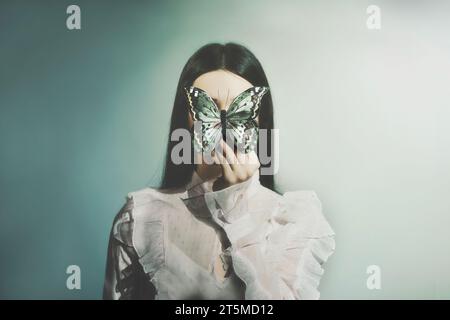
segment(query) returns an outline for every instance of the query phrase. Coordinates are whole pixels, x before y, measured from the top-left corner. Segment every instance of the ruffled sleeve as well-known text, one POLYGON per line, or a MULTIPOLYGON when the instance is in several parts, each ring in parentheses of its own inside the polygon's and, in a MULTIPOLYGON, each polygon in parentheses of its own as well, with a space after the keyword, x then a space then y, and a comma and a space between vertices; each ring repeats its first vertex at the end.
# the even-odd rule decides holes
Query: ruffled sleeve
POLYGON ((245 298, 249 300, 256 299, 318 299, 320 295, 318 288, 322 276, 324 272, 323 265, 335 249, 334 233, 323 214, 321 202, 314 191, 305 190, 286 193, 282 196, 260 185, 258 179, 254 177, 244 182, 219 191, 204 193, 205 201, 215 221, 222 227, 231 243, 230 250, 235 272, 246 284, 245 298))
POLYGON ((106 269, 103 292, 103 299, 108 300, 141 299, 153 299, 155 294, 155 289, 149 281, 147 276, 139 262, 139 257, 133 245, 133 235, 134 223, 132 213, 135 205, 132 197, 128 196, 124 205, 114 219, 110 234, 107 255, 106 269))

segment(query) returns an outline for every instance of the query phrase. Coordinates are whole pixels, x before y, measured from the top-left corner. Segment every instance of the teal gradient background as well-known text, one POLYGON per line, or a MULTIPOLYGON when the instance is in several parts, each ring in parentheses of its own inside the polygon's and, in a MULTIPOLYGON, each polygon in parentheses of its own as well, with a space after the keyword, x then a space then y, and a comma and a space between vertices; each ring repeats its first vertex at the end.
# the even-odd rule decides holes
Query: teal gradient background
POLYGON ((2 1, 0 5, 0 225, 1 265, 0 298, 47 299, 100 299, 102 290, 108 237, 113 218, 123 204, 128 192, 158 184, 162 167, 171 109, 180 72, 190 55, 205 43, 234 41, 248 46, 262 62, 268 76, 274 100, 276 127, 280 129, 280 169, 276 179, 281 190, 314 189, 322 202, 325 215, 336 233, 336 251, 327 264, 320 288, 323 299, 450 298, 450 202, 448 193, 450 188, 450 144, 448 84, 450 80, 449 2, 439 1, 317 1, 2 1), (82 29, 71 31, 66 28, 66 9, 71 3, 81 6, 82 29), (65 269, 72 264, 81 266, 81 290, 67 290, 65 269), (372 3, 381 7, 382 27, 379 31, 368 30, 366 7, 372 3), (382 269, 382 290, 368 290, 366 268, 374 263, 382 269))

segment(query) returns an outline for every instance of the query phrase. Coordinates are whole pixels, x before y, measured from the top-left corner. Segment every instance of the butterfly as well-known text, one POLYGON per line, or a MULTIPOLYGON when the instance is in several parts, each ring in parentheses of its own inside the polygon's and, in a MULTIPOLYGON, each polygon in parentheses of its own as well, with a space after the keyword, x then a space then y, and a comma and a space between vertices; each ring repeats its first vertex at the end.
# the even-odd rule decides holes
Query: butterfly
POLYGON ((227 110, 220 110, 212 98, 203 90, 196 87, 193 86, 184 88, 188 99, 189 109, 194 121, 194 128, 196 120, 201 122, 201 130, 195 130, 192 137, 195 150, 199 152, 211 152, 216 146, 222 138, 226 141, 235 141, 239 149, 246 153, 255 149, 258 138, 258 126, 256 119, 259 113, 259 109, 262 97, 269 91, 268 87, 255 86, 247 89, 234 98, 227 110))

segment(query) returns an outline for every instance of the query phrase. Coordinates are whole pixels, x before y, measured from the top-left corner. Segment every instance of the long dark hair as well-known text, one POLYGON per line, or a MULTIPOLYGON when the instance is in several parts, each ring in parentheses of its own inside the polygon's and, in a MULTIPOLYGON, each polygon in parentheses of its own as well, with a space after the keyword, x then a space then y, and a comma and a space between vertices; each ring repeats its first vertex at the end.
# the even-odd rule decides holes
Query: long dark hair
MULTIPOLYGON (((202 47, 193 54, 187 62, 182 71, 177 87, 174 105, 171 117, 171 121, 163 176, 160 188, 165 189, 179 188, 184 186, 189 182, 195 168, 195 164, 191 161, 191 164, 174 164, 171 160, 171 151, 178 141, 171 141, 170 136, 175 129, 182 128, 189 130, 189 110, 186 97, 183 88, 191 86, 196 79, 201 75, 208 72, 223 69, 238 75, 250 82, 254 86, 269 86, 265 73, 260 63, 250 50, 243 46, 235 43, 217 44, 219 43, 211 43, 202 47)), ((273 129, 274 125, 273 116, 273 105, 270 90, 264 97, 261 102, 259 117, 259 129, 273 129)), ((263 186, 275 191, 273 175, 260 175, 260 181, 263 186)), ((267 145, 267 154, 274 162, 271 146, 272 144, 270 130, 268 130, 267 145)))

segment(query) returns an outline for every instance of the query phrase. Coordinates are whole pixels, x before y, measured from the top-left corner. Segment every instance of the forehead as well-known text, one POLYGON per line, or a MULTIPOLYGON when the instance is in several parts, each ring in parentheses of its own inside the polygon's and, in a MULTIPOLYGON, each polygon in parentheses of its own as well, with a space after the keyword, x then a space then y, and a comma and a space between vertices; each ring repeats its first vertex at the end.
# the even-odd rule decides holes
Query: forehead
POLYGON ((253 86, 250 82, 240 76, 228 71, 224 70, 217 70, 205 73, 200 76, 194 81, 193 86, 197 87, 207 92, 210 97, 217 100, 224 100, 224 101, 228 98, 229 100, 234 98, 247 89, 253 86))

